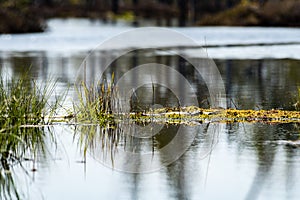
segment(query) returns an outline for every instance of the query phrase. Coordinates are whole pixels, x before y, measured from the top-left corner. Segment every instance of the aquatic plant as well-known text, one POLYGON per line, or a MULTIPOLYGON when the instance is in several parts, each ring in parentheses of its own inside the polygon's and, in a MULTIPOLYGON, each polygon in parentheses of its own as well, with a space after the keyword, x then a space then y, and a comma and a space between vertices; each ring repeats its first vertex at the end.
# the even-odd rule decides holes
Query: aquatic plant
POLYGON ((55 82, 48 82, 44 85, 38 86, 36 81, 34 80, 25 72, 19 77, 14 77, 10 79, 0 76, 0 132, 0 147, 1 159, 5 159, 9 157, 20 158, 27 154, 35 155, 36 151, 40 148, 41 141, 44 136, 43 126, 50 122, 45 119, 47 115, 49 120, 55 114, 56 110, 60 104, 62 98, 56 98, 54 102, 51 105, 48 100, 53 93, 55 88, 55 82), (5 154, 9 154, 6 157, 5 154))
POLYGON ((296 110, 300 110, 300 87, 298 87, 298 100, 294 105, 296 110))
POLYGON ((50 117, 54 115, 56 110, 59 106, 62 98, 58 98, 50 105, 48 101, 52 95, 54 91, 56 82, 50 81, 43 85, 39 86, 36 81, 29 77, 28 73, 24 73, 18 78, 14 77, 10 79, 4 78, 0 75, 0 115, 0 124, 1 128, 0 132, 4 132, 10 129, 15 127, 46 124, 46 115, 50 116, 50 117))
POLYGON ((113 107, 116 103, 117 97, 115 92, 114 94, 114 74, 112 74, 111 81, 107 81, 107 79, 103 79, 103 81, 99 81, 95 84, 88 85, 85 81, 82 81, 80 85, 76 88, 79 100, 79 105, 75 105, 75 111, 76 115, 75 116, 76 120, 82 123, 86 122, 91 123, 95 123, 105 125, 108 121, 112 121, 114 117, 117 113, 112 113, 113 107))
MULTIPOLYGON (((50 105, 49 99, 53 94, 55 87, 55 82, 50 81, 43 85, 38 85, 36 81, 31 78, 27 71, 19 77, 14 77, 10 78, 0 75, 0 162, 0 199, 22 199, 15 185, 12 173, 12 168, 17 164, 20 166, 24 160, 30 160, 34 164, 38 155, 45 155, 46 151, 45 138, 49 137, 49 134, 46 134, 44 126, 50 122, 46 120, 51 118, 60 104, 61 98, 56 98, 50 105)), ((33 165, 32 170, 36 170, 33 165)))
POLYGON ((190 107, 172 108, 162 108, 141 113, 132 113, 131 118, 136 121, 150 122, 154 121, 158 123, 173 123, 186 124, 190 125, 205 122, 224 122, 228 123, 233 122, 258 122, 275 123, 279 123, 300 122, 300 111, 272 110, 249 110, 227 109, 205 109, 194 106, 188 106, 190 107))

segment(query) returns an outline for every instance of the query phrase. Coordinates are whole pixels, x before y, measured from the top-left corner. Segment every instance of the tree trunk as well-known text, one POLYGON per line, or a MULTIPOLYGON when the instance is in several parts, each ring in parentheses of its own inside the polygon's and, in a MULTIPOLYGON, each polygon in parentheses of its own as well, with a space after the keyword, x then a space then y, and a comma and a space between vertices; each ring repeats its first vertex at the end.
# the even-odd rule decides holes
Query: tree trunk
POLYGON ((187 19, 188 13, 188 2, 190 1, 182 0, 178 0, 179 17, 178 21, 179 21, 178 25, 182 27, 185 26, 186 26, 187 19))
POLYGON ((137 0, 132 0, 133 5, 136 6, 138 5, 139 1, 137 0))
POLYGON ((115 15, 116 14, 119 12, 119 0, 113 0, 112 3, 112 11, 115 15))

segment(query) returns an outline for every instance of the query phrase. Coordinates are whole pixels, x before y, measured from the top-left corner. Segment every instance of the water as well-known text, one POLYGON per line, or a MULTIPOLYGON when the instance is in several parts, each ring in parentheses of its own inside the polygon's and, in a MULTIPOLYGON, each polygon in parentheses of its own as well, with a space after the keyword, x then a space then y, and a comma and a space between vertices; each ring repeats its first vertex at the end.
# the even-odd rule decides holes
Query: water
MULTIPOLYGON (((300 124, 237 123, 225 124, 206 123, 193 126, 184 126, 183 139, 186 143, 192 138, 190 146, 187 150, 177 161, 165 167, 164 158, 173 156, 173 152, 166 152, 161 149, 170 143, 179 129, 179 125, 161 126, 162 130, 152 139, 137 140, 128 135, 134 130, 126 124, 119 125, 119 132, 93 127, 82 128, 64 124, 55 125, 45 130, 48 136, 44 141, 48 147, 46 154, 39 155, 36 164, 25 160, 22 166, 18 164, 14 165, 12 173, 17 189, 25 199, 196 199, 299 199, 300 175, 300 149, 290 145, 288 141, 299 141, 300 124), (140 165, 128 165, 132 167, 141 167, 145 154, 155 153, 152 164, 162 168, 153 172, 140 174, 124 172, 118 168, 132 163, 131 157, 119 157, 125 148, 127 152, 136 152, 138 161, 142 161, 140 165), (96 133, 92 140, 86 140, 89 145, 87 157, 83 157, 83 149, 79 142, 79 137, 88 133, 96 133), (106 165, 112 165, 112 160, 116 169, 112 169, 106 165), (36 167, 36 172, 30 171, 36 167)), ((293 105, 297 100, 297 88, 300 84, 300 53, 300 28, 257 28, 202 27, 198 28, 172 28, 186 34, 201 45, 205 45, 208 56, 214 59, 224 81, 228 107, 244 109, 294 109, 293 105)), ((40 82, 52 76, 58 79, 56 94, 60 94, 69 87, 69 91, 64 107, 71 107, 75 94, 73 87, 83 60, 91 50, 110 37, 131 29, 125 22, 113 25, 80 19, 63 20, 57 19, 49 21, 48 32, 36 34, 0 35, 0 62, 2 71, 16 77, 22 69, 31 66, 31 73, 40 82)), ((117 79, 121 77, 134 66, 155 62, 170 66, 178 70, 190 83, 196 93, 200 106, 209 107, 209 94, 203 78, 190 65, 175 54, 178 48, 169 50, 140 50, 129 53, 114 61, 105 73, 110 77, 113 71, 117 79)), ((132 100, 133 109, 147 109, 153 104, 165 106, 178 106, 178 100, 171 91, 162 86, 148 84, 136 91, 137 97, 132 100)), ((92 60, 96 67, 105 62, 105 58, 113 57, 118 46, 96 53, 92 60)), ((197 48, 188 46, 182 51, 191 58, 200 59, 197 48)), ((161 77, 170 79, 169 84, 180 87, 180 83, 172 81, 174 77, 161 77)), ((176 41, 163 44, 168 47, 182 45, 176 41)), ((97 68, 88 78, 93 78, 97 73, 97 68)), ((134 38, 141 41, 145 38, 134 38)))

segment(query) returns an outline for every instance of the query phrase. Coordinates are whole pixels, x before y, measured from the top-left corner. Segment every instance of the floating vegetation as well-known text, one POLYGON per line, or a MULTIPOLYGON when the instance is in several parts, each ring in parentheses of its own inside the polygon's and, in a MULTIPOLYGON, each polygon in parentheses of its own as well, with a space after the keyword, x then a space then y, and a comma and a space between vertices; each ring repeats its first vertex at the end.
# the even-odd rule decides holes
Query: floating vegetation
POLYGON ((131 118, 137 121, 152 121, 167 123, 178 123, 193 124, 193 122, 257 122, 280 123, 300 122, 300 111, 273 110, 248 110, 226 109, 205 109, 193 106, 188 107, 174 108, 163 108, 141 113, 132 113, 131 118))

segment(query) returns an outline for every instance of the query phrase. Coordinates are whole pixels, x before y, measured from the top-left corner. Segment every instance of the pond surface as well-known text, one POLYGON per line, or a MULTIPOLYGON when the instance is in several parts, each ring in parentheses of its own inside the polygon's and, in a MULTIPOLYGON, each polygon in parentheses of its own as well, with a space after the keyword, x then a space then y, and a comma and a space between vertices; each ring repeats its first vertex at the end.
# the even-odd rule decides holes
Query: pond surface
MULTIPOLYGON (((300 148, 295 145, 291 145, 290 141, 300 141, 300 123, 279 124, 257 123, 204 123, 191 126, 183 125, 159 125, 159 130, 154 137, 144 139, 132 137, 133 127, 127 124, 117 124, 117 129, 101 128, 95 125, 88 126, 70 125, 62 123, 42 129, 46 134, 44 141, 47 151, 38 155, 35 162, 25 161, 21 164, 15 163, 9 173, 1 171, 1 185, 2 195, 10 184, 7 173, 11 175, 17 190, 23 199, 182 199, 299 199, 300 177, 300 148), (173 152, 163 150, 176 136, 180 129, 184 135, 180 138, 190 144, 177 161, 168 164, 166 158, 174 156, 173 152), (146 155, 152 155, 150 164, 154 166, 146 173, 125 173, 128 166, 134 171, 139 171, 147 165, 146 155), (88 149, 87 156, 83 155, 84 146, 88 149), (130 156, 134 151, 135 155, 134 161, 130 156), (86 146, 79 145, 82 141, 86 146)), ((194 28, 171 28, 188 36, 204 47, 209 57, 213 58, 223 79, 226 90, 227 107, 242 109, 280 109, 295 110, 294 104, 297 100, 297 89, 300 85, 300 29, 293 28, 192 27, 194 28)), ((76 96, 74 87, 84 58, 103 41, 124 31, 133 29, 125 23, 105 24, 99 21, 90 21, 82 19, 55 19, 48 22, 48 32, 38 34, 0 35, 0 61, 1 71, 12 76, 18 76, 24 68, 30 67, 30 72, 39 82, 53 77, 58 80, 56 91, 57 96, 67 90, 69 91, 63 106, 70 109, 76 96)), ((150 63, 160 63, 172 67, 177 70, 189 81, 195 92, 200 106, 210 108, 209 93, 204 81, 190 63, 182 59, 176 52, 180 44, 176 40, 170 44, 156 45, 167 46, 170 50, 142 49, 132 51, 116 59, 105 72, 108 78, 113 74, 118 79, 135 66, 150 63)), ((149 84, 137 89, 131 103, 131 110, 144 110, 154 105, 167 106, 178 106, 178 100, 170 90, 162 85, 149 84)), ((98 68, 105 63, 105 59, 114 56, 116 49, 127 48, 118 45, 104 51, 98 51, 90 58, 96 69, 90 73, 88 78, 94 78, 98 68)), ((197 48, 186 46, 183 51, 189 58, 200 59, 197 48)), ((180 87, 181 83, 175 82, 173 77, 168 76, 161 79, 170 79, 169 84, 180 87)), ((134 40, 143 40, 143 38, 128 38, 134 40)), ((154 73, 159 77, 160 71, 154 73)))

